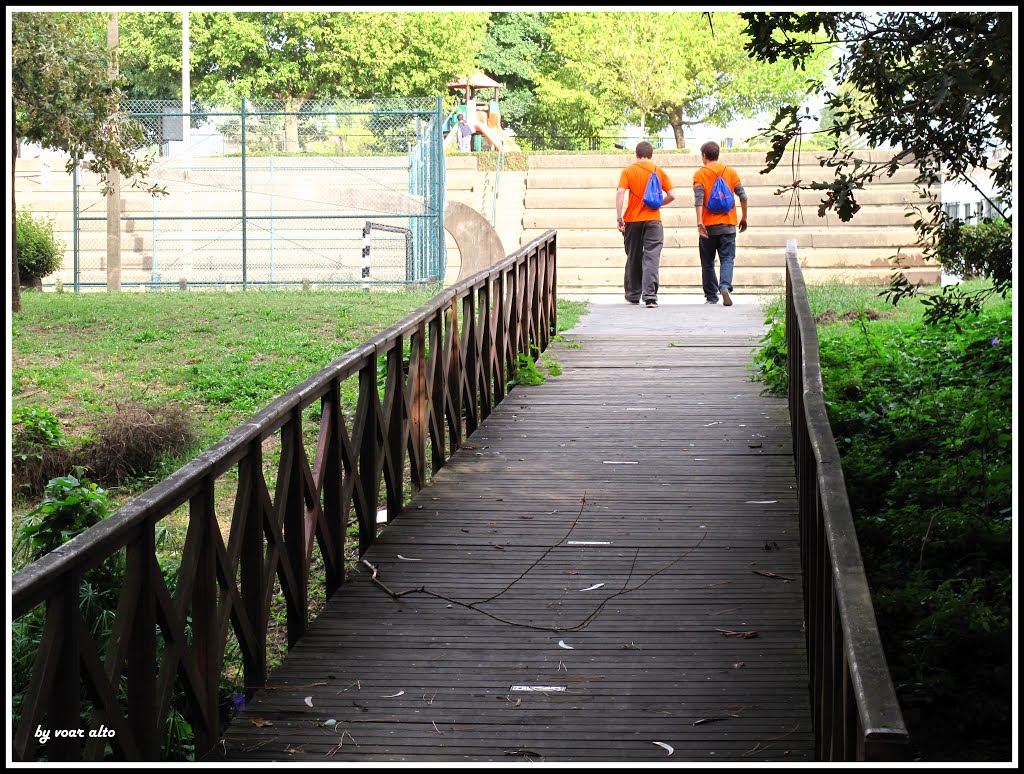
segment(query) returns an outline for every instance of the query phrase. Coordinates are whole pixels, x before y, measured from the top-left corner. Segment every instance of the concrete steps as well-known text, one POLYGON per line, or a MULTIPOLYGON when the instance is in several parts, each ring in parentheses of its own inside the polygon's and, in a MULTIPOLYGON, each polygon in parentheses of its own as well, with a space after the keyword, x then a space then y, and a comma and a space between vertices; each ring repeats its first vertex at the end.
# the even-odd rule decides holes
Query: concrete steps
MULTIPOLYGON (((749 230, 737 238, 736 293, 768 292, 783 287, 786 240, 795 239, 807 282, 839 281, 880 286, 888 284, 897 252, 911 281, 938 282, 940 268, 924 261, 907 211, 911 204, 921 203, 913 168, 901 167, 890 177, 882 176, 857 195, 862 208, 850 222, 841 222, 834 212, 818 217, 819 193, 776 193, 797 178, 808 180, 825 175, 813 154, 805 154, 797 166, 788 161, 764 176, 764 153, 723 154, 723 161, 737 169, 749 197, 749 230)), ((621 170, 634 160, 631 152, 611 154, 531 155, 528 171, 479 171, 477 153, 446 156, 446 197, 476 209, 496 229, 507 254, 549 229, 558 230, 559 286, 563 292, 620 292, 625 255, 615 223, 615 191, 621 170)), ((334 159, 338 170, 311 172, 308 159, 285 158, 260 161, 247 175, 247 212, 311 216, 309 220, 280 221, 274 225, 274 255, 281 273, 290 259, 359 266, 362 221, 312 220, 318 215, 357 212, 343 194, 356 189, 365 200, 365 219, 373 219, 375 200, 406 190, 407 170, 387 169, 388 159, 334 159)), ((160 215, 182 215, 184 190, 196 216, 222 215, 226 220, 194 220, 189 234, 178 220, 159 221, 155 243, 158 267, 173 265, 177 256, 190 255, 194 272, 205 266, 231 267, 239 263, 240 233, 229 221, 240 216, 239 158, 203 159, 185 187, 180 169, 169 163, 155 171, 173 195, 155 202, 160 215)), ((664 289, 700 293, 700 274, 691 178, 701 162, 698 155, 686 153, 656 153, 654 160, 666 170, 677 191, 677 200, 663 210, 665 234, 661 281, 664 289)), ((73 265, 72 202, 70 178, 57 163, 45 175, 37 159, 17 160, 17 205, 53 217, 57 233, 67 244, 65 276, 73 265)), ((106 201, 91 178, 79 193, 81 213, 89 219, 80 222, 80 265, 84 271, 100 271, 106 264, 106 201)), ((122 232, 122 261, 126 271, 149 272, 154 254, 154 229, 150 221, 125 219, 122 232)), ((249 229, 250 267, 269 266, 269 229, 249 229)), ((154 210, 154 200, 141 191, 124 190, 122 209, 126 215, 147 218, 154 210)), ((458 276, 461 260, 454 240, 448 237, 448 282, 458 276)), ((885 151, 859 154, 867 161, 888 160, 885 151)), ((375 239, 374 249, 391 250, 387 241, 375 239)))

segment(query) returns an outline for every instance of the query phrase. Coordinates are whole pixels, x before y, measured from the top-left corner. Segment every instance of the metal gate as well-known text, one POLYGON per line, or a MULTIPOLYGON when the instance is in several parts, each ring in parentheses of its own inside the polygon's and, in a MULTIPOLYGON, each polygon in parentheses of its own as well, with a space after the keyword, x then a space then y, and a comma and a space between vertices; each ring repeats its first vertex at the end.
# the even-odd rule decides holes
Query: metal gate
POLYGON ((156 154, 146 182, 158 184, 165 193, 153 195, 122 185, 118 204, 110 208, 97 175, 76 170, 73 183, 73 288, 108 285, 108 232, 120 236, 119 269, 121 286, 312 286, 434 283, 444 278, 446 263, 443 218, 445 186, 441 98, 309 101, 296 110, 285 110, 283 103, 243 103, 232 110, 207 109, 185 115, 179 102, 133 101, 128 106, 145 128, 150 152, 156 154), (367 251, 363 230, 368 221, 392 227, 373 229, 367 251))

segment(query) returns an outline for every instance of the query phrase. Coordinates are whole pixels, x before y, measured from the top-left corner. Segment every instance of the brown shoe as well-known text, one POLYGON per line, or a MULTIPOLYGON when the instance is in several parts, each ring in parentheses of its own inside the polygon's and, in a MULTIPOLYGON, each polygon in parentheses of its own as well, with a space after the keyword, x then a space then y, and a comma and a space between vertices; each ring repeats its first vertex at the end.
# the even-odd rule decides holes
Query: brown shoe
POLYGON ((724 306, 731 306, 733 303, 729 291, 723 288, 720 288, 720 292, 722 297, 722 301, 724 306))

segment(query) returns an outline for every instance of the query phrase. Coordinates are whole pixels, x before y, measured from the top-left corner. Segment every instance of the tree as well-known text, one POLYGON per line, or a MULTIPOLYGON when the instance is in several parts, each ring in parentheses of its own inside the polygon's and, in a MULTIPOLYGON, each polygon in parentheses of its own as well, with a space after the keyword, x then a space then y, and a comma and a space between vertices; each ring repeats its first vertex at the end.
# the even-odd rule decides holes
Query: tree
POLYGON ((19 142, 25 141, 69 153, 68 172, 80 162, 105 180, 113 170, 134 181, 131 185, 142 186, 142 177, 149 168, 149 160, 136 154, 142 138, 142 128, 120 110, 122 84, 107 75, 111 57, 101 33, 104 15, 56 12, 18 12, 12 14, 11 64, 13 141, 11 190, 12 194, 11 232, 14 236, 14 254, 12 260, 12 312, 21 311, 20 282, 17 254, 15 195, 15 169, 19 142))
MULTIPOLYGON (((742 13, 750 39, 747 47, 751 55, 768 62, 787 60, 800 67, 819 46, 797 36, 824 33, 826 45, 837 47, 838 56, 830 74, 831 84, 820 78, 812 89, 821 96, 835 123, 827 130, 836 140, 836 150, 823 166, 835 171, 832 181, 794 182, 793 187, 827 192, 822 209, 834 209, 843 221, 851 219, 858 210, 857 193, 880 174, 892 175, 901 164, 911 164, 918 170, 917 182, 929 201, 914 224, 925 255, 934 256, 944 238, 957 239, 952 223, 928 189, 944 179, 972 185, 987 199, 971 175, 977 169, 990 171, 999 198, 988 203, 1009 221, 1003 202, 1012 201, 1013 52, 1015 24, 1011 12, 873 12, 742 13), (876 163, 864 163, 842 144, 844 136, 859 135, 873 145, 895 147, 890 159, 876 163)), ((985 293, 1010 291, 1010 264, 993 273, 994 286, 973 299, 952 287, 928 299, 934 308, 930 319, 949 319, 976 308, 985 293)), ((792 103, 779 111, 769 131, 773 147, 767 158, 768 170, 773 169, 800 134, 800 108, 792 103)), ((893 303, 917 291, 897 268, 886 295, 893 303)), ((1012 250, 1000 251, 1012 263, 1012 250)))
MULTIPOLYGON (((286 112, 285 129, 286 151, 299 151, 299 114, 309 100, 341 97, 362 98, 442 94, 450 78, 470 71, 484 34, 488 13, 256 12, 197 12, 190 14, 192 96, 199 102, 212 103, 245 99, 282 100, 286 112)), ((145 98, 180 96, 181 14, 147 12, 126 14, 124 38, 134 52, 127 62, 126 73, 134 88, 133 95, 145 98)))
POLYGON ((672 14, 673 40, 673 78, 659 105, 672 127, 677 147, 685 146, 685 127, 703 124, 724 127, 737 117, 752 118, 767 112, 772 113, 783 103, 799 98, 807 89, 809 78, 821 75, 825 70, 830 51, 820 48, 798 69, 783 63, 767 63, 749 58, 744 49, 744 24, 739 14, 715 12, 711 14, 672 14), (695 52, 688 56, 682 52, 695 52))
MULTIPOLYGON (((790 67, 754 61, 743 53, 742 22, 736 13, 556 13, 551 29, 552 44, 563 60, 562 68, 551 76, 567 87, 577 81, 581 90, 597 97, 608 108, 616 107, 624 116, 638 121, 643 132, 672 125, 678 148, 685 144, 685 127, 706 122, 723 127, 738 117, 751 117, 774 109, 804 92, 806 76, 790 67)), ((809 58, 806 66, 812 70, 824 71, 824 54, 809 58)))
POLYGON ((555 61, 548 26, 551 14, 542 12, 498 12, 490 14, 486 36, 477 58, 478 67, 504 85, 501 94, 501 111, 504 121, 514 127, 517 133, 530 135, 551 134, 552 127, 548 125, 538 107, 537 73, 554 71, 555 61))

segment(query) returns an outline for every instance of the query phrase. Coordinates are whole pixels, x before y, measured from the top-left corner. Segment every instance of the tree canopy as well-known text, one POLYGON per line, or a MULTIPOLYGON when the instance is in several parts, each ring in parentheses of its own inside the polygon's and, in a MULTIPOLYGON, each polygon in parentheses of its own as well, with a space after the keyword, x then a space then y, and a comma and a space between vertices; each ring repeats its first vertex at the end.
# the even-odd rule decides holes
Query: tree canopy
MULTIPOLYGON (((766 62, 788 61, 799 67, 824 44, 839 52, 831 71, 814 85, 833 121, 828 131, 837 148, 824 165, 833 171, 833 180, 795 182, 792 187, 826 191, 822 209, 834 209, 842 220, 850 220, 858 210, 857 193, 879 175, 892 175, 901 164, 912 164, 918 171, 917 182, 925 189, 944 180, 961 182, 973 187, 1007 218, 1005 203, 1012 198, 1012 150, 1014 18, 1010 12, 858 12, 744 13, 751 55, 766 62), (856 158, 843 139, 852 135, 862 136, 871 147, 894 147, 890 160, 870 164, 856 158), (988 170, 999 196, 991 200, 973 177, 977 170, 988 170), (822 44, 805 39, 807 34, 824 35, 822 44)), ((915 224, 925 255, 934 255, 945 234, 955 239, 958 224, 949 222, 934 194, 915 224)), ((779 111, 769 131, 773 146, 767 160, 769 170, 775 167, 801 134, 799 104, 789 104, 779 111)), ((951 286, 931 300, 938 310, 933 319, 947 318, 978 307, 951 286)), ((902 273, 897 272, 889 291, 893 302, 915 291, 902 273)), ((993 275, 996 293, 1009 290, 1009 263, 993 275)), ((1008 243, 1002 253, 1006 262, 1013 262, 1008 243)))
POLYGON ((743 25, 738 14, 685 12, 653 13, 574 12, 554 14, 550 30, 553 48, 560 60, 560 67, 541 78, 542 92, 564 102, 568 90, 588 94, 599 104, 599 120, 636 120, 643 130, 657 130, 671 124, 678 148, 685 144, 685 127, 706 123, 723 126, 740 117, 754 117, 803 95, 808 77, 824 72, 827 50, 806 58, 801 71, 790 66, 753 60, 744 52, 743 25))
MULTIPOLYGON (((106 179, 114 170, 139 185, 150 161, 137 153, 143 138, 143 128, 120 109, 123 83, 109 75, 111 56, 104 37, 105 14, 89 14, 62 12, 16 12, 11 15, 11 75, 14 134, 12 173, 16 163, 18 142, 25 141, 69 153, 68 172, 79 162, 106 179)), ((15 239, 15 257, 12 261, 12 309, 20 310, 19 277, 15 239)), ((11 231, 16 233, 14 199, 12 195, 11 231)))

